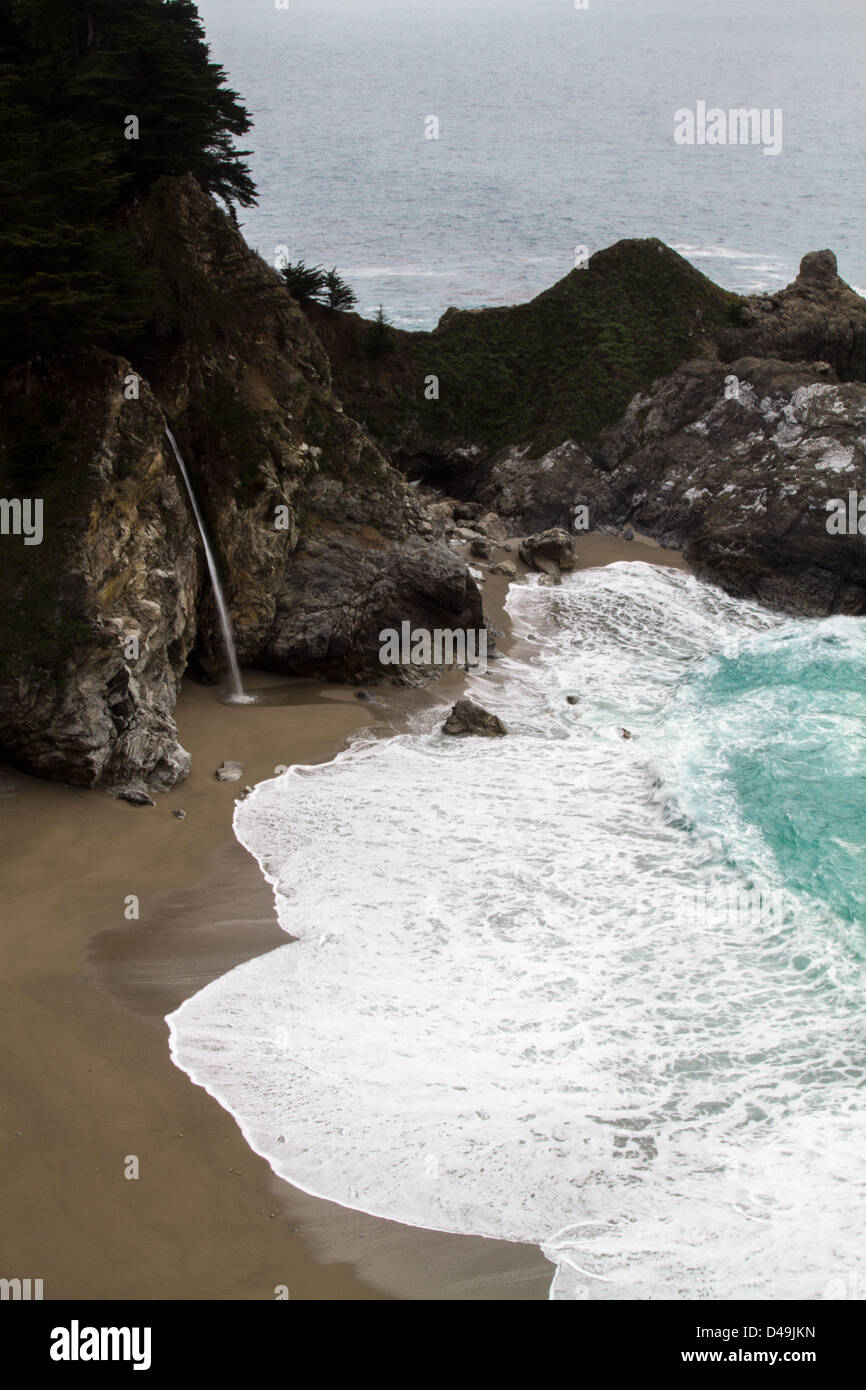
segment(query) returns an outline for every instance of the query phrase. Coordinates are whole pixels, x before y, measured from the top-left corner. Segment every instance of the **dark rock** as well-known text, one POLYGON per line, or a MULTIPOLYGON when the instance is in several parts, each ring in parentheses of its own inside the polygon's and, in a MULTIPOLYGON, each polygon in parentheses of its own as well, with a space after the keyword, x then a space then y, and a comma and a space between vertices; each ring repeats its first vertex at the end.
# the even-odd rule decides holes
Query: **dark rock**
POLYGON ((476 558, 484 560, 489 560, 491 556, 491 545, 489 540, 485 537, 479 536, 471 542, 470 549, 470 555, 476 558))
POLYGON ((179 742, 172 711, 195 636, 195 607, 202 577, 194 523, 165 454, 163 413, 144 379, 138 402, 124 402, 123 383, 131 364, 106 352, 82 351, 44 367, 36 363, 0 378, 0 409, 3 444, 11 450, 21 429, 55 439, 54 465, 38 483, 45 514, 45 542, 33 552, 39 563, 20 563, 7 548, 0 574, 0 744, 5 758, 35 776, 106 790, 140 786, 165 791, 188 774, 190 758, 179 742))
POLYGON ((566 700, 569 705, 576 705, 580 703, 579 697, 575 695, 567 695, 566 700))
POLYGON ((120 799, 134 806, 154 806, 155 802, 143 787, 137 786, 124 786, 111 789, 111 795, 116 799, 120 799))
POLYGON ((694 571, 737 597, 756 599, 770 607, 797 614, 866 613, 866 549, 862 536, 827 533, 828 502, 854 491, 866 496, 863 440, 866 433, 866 384, 817 380, 812 365, 746 357, 727 366, 703 361, 691 363, 659 385, 650 398, 636 398, 619 424, 604 436, 599 449, 611 489, 614 514, 631 516, 638 530, 681 548, 694 571), (727 397, 725 382, 735 376, 737 396, 727 397))
POLYGON ((187 812, 182 809, 174 809, 172 813, 175 818, 182 820, 187 818, 187 812))
POLYGON ((356 699, 363 701, 369 701, 372 697, 368 692, 364 690, 359 690, 354 693, 356 699))
POLYGON ((442 733, 456 737, 476 736, 489 737, 498 737, 507 734, 508 730, 503 721, 469 699, 461 699, 456 702, 442 727, 442 733))
POLYGON ((538 458, 526 447, 511 446, 499 451, 474 470, 477 481, 475 491, 479 499, 501 516, 501 523, 511 535, 544 530, 552 526, 570 528, 576 504, 587 505, 591 519, 604 507, 606 496, 605 478, 598 471, 588 451, 579 443, 569 439, 538 458))
POLYGON ((832 250, 810 252, 803 257, 797 279, 790 285, 772 295, 754 296, 743 300, 738 316, 739 322, 720 337, 720 353, 725 360, 748 356, 807 362, 821 361, 830 364, 841 380, 866 380, 866 301, 838 277, 836 258, 832 250))

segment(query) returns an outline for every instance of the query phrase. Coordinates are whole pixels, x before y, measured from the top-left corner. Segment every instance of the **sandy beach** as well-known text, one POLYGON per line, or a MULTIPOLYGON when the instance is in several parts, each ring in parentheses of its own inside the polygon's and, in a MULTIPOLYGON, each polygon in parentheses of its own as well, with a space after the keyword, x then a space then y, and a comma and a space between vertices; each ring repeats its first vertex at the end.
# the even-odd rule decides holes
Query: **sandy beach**
MULTIPOLYGON (((246 686, 260 701, 245 708, 221 704, 216 690, 187 681, 175 712, 183 745, 193 754, 191 778, 149 808, 135 808, 106 795, 40 782, 9 768, 0 769, 0 794, 4 809, 4 902, 0 1026, 6 1063, 0 1096, 0 1178, 6 1206, 0 1241, 0 1276, 43 1279, 45 1299, 273 1299, 280 1285, 295 1299, 545 1299, 552 1268, 535 1247, 426 1231, 370 1217, 308 1196, 280 1180, 247 1148, 232 1118, 170 1062, 164 1016, 203 985, 242 961, 286 943, 274 917, 270 889, 231 831, 234 802, 242 787, 272 776, 277 765, 326 761, 362 726, 395 733, 420 701, 443 707, 461 693, 458 673, 419 690, 380 685, 363 701, 350 688, 247 671, 246 686), (224 758, 244 763, 241 783, 218 783, 213 774, 224 758), (125 917, 131 894, 139 900, 138 919, 125 917), (132 1156, 138 1159, 138 1178, 125 1177, 132 1156)), ((629 559, 683 566, 682 556, 646 543, 591 534, 577 539, 581 568, 629 559)), ((483 589, 489 623, 505 631, 499 648, 516 651, 501 607, 509 581, 491 574, 483 589)))

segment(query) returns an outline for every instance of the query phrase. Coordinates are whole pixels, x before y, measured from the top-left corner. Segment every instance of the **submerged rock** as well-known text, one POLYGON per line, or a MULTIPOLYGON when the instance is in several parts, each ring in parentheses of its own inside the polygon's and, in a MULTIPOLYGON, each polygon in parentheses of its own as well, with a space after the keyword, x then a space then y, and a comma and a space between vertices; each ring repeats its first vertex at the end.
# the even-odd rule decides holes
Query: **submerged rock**
POLYGON ((456 737, 477 736, 486 737, 499 737, 508 733, 507 727, 500 718, 468 699, 463 698, 455 703, 448 717, 442 726, 442 733, 456 737))

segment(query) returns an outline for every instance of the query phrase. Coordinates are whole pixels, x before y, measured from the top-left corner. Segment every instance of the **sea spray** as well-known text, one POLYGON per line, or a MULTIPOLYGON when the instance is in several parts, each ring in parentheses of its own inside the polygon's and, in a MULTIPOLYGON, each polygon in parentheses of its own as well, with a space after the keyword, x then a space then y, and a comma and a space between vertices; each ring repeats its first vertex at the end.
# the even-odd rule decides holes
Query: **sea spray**
MULTIPOLYGON (((513 587, 509 605, 516 627, 542 637, 543 649, 528 665, 507 657, 488 678, 489 702, 509 723, 509 738, 454 746, 431 727, 387 741, 360 741, 328 765, 293 770, 261 786, 235 813, 235 828, 273 885, 281 925, 301 939, 239 967, 192 997, 170 1017, 172 1057, 236 1116, 249 1143, 279 1174, 313 1194, 419 1226, 538 1242, 557 1266, 553 1296, 591 1298, 821 1298, 839 1271, 858 1267, 866 1231, 866 1178, 860 1156, 866 1088, 862 953, 852 947, 853 924, 817 891, 804 893, 725 781, 719 758, 737 771, 764 746, 770 727, 784 732, 788 674, 806 669, 801 647, 816 641, 826 662, 838 651, 838 622, 792 621, 730 598, 682 573, 634 563, 570 576, 561 588, 513 587), (715 662, 740 663, 755 691, 762 652, 767 676, 747 718, 730 719, 728 753, 712 740, 715 662), (798 659, 783 673, 776 654, 789 648, 798 659)), ((865 625, 853 619, 842 650, 848 670, 865 625)), ((823 737, 819 706, 811 737, 823 737)))
POLYGON ((165 431, 171 445, 187 490, 204 547, 222 634, 224 649, 229 669, 231 689, 230 698, 233 702, 246 703, 250 697, 245 696, 234 641, 231 623, 220 580, 215 558, 209 541, 202 514, 187 469, 175 438, 167 425, 165 431))

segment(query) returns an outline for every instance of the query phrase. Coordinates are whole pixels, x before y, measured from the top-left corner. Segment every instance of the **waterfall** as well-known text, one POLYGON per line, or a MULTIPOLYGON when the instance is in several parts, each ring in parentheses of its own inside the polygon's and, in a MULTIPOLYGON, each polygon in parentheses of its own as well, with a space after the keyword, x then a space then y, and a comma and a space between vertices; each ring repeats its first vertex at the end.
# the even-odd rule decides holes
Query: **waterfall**
POLYGON ((165 432, 171 445, 186 487, 204 546, 215 598, 231 680, 231 700, 238 702, 246 702, 234 642, 231 624, 214 556, 205 527, 203 518, 185 464, 174 436, 167 424, 165 432))

